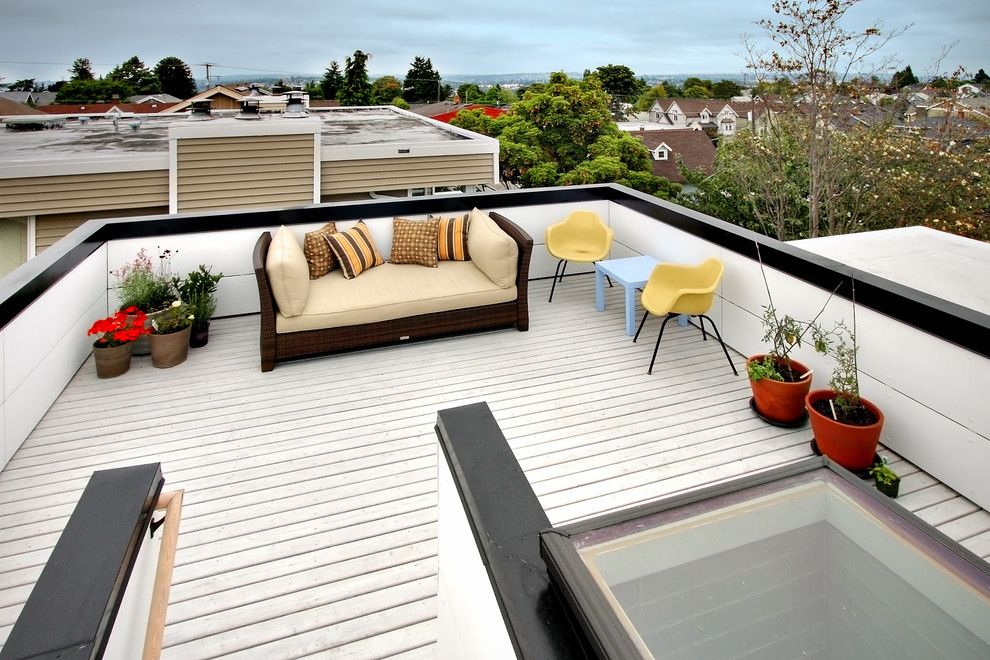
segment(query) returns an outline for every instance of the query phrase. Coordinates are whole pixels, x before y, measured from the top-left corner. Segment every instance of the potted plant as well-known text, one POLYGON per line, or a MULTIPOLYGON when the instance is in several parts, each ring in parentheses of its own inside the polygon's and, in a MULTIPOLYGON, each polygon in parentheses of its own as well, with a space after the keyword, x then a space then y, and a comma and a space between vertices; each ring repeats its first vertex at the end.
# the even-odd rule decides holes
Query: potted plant
MULTIPOLYGON (((171 259, 176 252, 166 249, 159 254, 157 268, 143 247, 137 254, 134 260, 111 272, 117 279, 121 303, 120 309, 135 307, 146 315, 146 323, 149 327, 154 318, 178 296, 171 277, 171 259)), ((133 355, 147 355, 150 351, 150 344, 147 338, 142 338, 133 347, 133 355)))
POLYGON ((159 314, 152 322, 152 333, 150 338, 152 362, 156 368, 169 368, 180 364, 186 360, 188 354, 190 333, 191 327, 194 317, 188 305, 179 300, 174 300, 170 306, 159 314))
POLYGON ((883 413, 875 404, 860 396, 858 377, 857 358, 858 347, 856 341, 855 328, 850 332, 840 323, 836 334, 837 339, 831 352, 836 363, 830 383, 831 389, 813 390, 806 397, 806 405, 818 450, 850 471, 868 470, 874 463, 874 459, 884 420, 883 413))
MULTIPOLYGON (((760 257, 760 265, 769 301, 764 310, 762 321, 764 332, 763 340, 771 347, 768 353, 750 356, 746 363, 753 396, 752 405, 757 413, 769 423, 784 426, 796 426, 804 423, 805 411, 805 398, 810 390, 812 381, 812 370, 791 357, 791 351, 801 346, 810 331, 815 350, 821 353, 825 352, 830 335, 818 326, 818 320, 835 293, 834 290, 812 321, 800 321, 788 315, 781 315, 774 304, 760 257)), ((756 252, 759 259, 759 245, 756 252)))
POLYGON ((880 463, 874 465, 869 472, 874 478, 875 485, 878 491, 886 495, 891 498, 897 498, 899 490, 900 477, 888 467, 888 462, 886 457, 882 457, 880 463))
POLYGON ((173 285, 180 295, 180 299, 185 301, 189 306, 194 317, 190 340, 190 347, 204 347, 208 342, 208 336, 211 318, 216 309, 216 299, 215 294, 223 274, 212 274, 211 267, 201 264, 198 269, 189 273, 185 279, 174 278, 173 285))
POLYGON ((97 333, 101 336, 93 343, 93 351, 98 377, 102 379, 116 377, 128 371, 134 343, 139 337, 146 335, 151 331, 145 324, 146 316, 134 306, 120 311, 107 318, 96 321, 88 331, 89 337, 97 333))

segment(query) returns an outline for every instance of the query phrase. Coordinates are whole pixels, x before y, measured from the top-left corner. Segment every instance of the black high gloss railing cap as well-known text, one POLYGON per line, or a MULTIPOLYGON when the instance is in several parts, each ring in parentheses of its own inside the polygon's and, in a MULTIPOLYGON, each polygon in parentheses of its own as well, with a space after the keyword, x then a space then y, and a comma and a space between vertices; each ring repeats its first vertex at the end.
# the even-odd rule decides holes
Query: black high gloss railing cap
POLYGON ((144 536, 148 533, 152 513, 164 483, 159 463, 99 471, 93 473, 0 653, 0 660, 41 659, 70 660, 101 657, 144 536))
POLYGON ((551 587, 545 565, 540 555, 539 533, 550 526, 548 518, 486 403, 482 402, 439 411, 436 431, 504 619, 504 623, 518 657, 547 660, 591 657, 578 633, 574 630, 564 602, 551 587))

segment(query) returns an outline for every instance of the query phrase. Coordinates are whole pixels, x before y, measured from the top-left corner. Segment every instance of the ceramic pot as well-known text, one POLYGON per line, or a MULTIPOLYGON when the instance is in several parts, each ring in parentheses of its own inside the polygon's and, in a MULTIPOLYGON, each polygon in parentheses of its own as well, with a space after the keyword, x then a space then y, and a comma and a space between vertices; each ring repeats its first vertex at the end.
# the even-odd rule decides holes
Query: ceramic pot
POLYGON ((153 366, 157 368, 170 368, 178 365, 187 360, 191 330, 191 325, 179 331, 167 334, 156 334, 150 335, 151 353, 153 366))
POLYGON ((110 347, 94 345, 93 354, 98 378, 105 379, 119 376, 129 371, 133 345, 133 341, 118 346, 110 347))
POLYGON ((190 347, 195 348, 206 346, 209 338, 209 322, 205 326, 198 328, 193 328, 190 337, 190 347))
POLYGON ((879 408, 868 400, 860 397, 861 404, 875 416, 877 422, 864 426, 845 424, 822 414, 813 408, 813 404, 817 401, 835 398, 836 394, 832 389, 811 391, 806 398, 806 406, 817 446, 820 452, 846 469, 853 471, 867 470, 872 467, 884 420, 884 416, 879 408))
MULTIPOLYGON (((813 378, 809 377, 796 382, 778 381, 764 378, 757 381, 750 379, 750 383, 756 407, 760 414, 769 419, 784 424, 794 424, 804 417, 805 399, 810 389, 813 378)), ((795 360, 784 360, 794 372, 801 374, 809 372, 808 367, 795 360)), ((747 360, 747 370, 750 363, 763 361, 766 355, 754 355, 747 360)))
MULTIPOLYGON (((132 355, 136 355, 141 356, 151 354, 150 335, 143 335, 133 342, 133 346, 132 355)), ((162 309, 146 314, 145 328, 153 328, 152 324, 152 320, 166 310, 162 309)))

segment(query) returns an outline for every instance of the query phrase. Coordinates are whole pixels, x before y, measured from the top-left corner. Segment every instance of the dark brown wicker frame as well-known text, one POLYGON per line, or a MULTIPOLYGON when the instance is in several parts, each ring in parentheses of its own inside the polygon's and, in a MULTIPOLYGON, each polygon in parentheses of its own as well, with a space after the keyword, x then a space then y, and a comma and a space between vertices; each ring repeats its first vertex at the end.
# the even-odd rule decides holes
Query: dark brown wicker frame
POLYGON ((253 263, 259 291, 261 320, 260 346, 262 372, 272 371, 276 362, 367 347, 391 344, 413 340, 467 332, 513 326, 522 331, 528 330, 528 277, 533 241, 527 232, 500 214, 491 212, 490 217, 518 244, 517 287, 517 300, 503 303, 421 315, 373 323, 281 334, 277 333, 275 323, 276 306, 265 270, 267 254, 272 238, 269 232, 262 233, 254 248, 253 263))

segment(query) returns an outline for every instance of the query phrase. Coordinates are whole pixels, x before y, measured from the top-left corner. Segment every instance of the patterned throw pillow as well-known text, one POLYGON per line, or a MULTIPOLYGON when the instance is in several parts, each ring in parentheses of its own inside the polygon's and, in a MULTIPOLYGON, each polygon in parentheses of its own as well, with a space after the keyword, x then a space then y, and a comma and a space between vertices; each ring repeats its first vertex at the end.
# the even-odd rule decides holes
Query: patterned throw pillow
POLYGON ((385 262, 376 247, 369 230, 363 221, 359 221, 356 225, 346 231, 330 235, 326 239, 335 257, 341 266, 343 274, 346 279, 352 279, 365 270, 381 265, 385 262))
POLYGON ((325 238, 337 232, 335 222, 330 222, 318 230, 306 233, 304 237, 304 244, 303 249, 309 269, 309 276, 311 280, 317 279, 334 269, 335 261, 329 245, 325 238))
POLYGON ((391 255, 389 261, 396 264, 417 264, 429 267, 437 267, 437 260, 438 230, 440 221, 437 217, 426 220, 413 220, 397 217, 393 221, 393 239, 391 255))
POLYGON ((469 214, 460 217, 448 218, 439 218, 439 227, 437 247, 438 260, 470 261, 467 241, 469 214))

